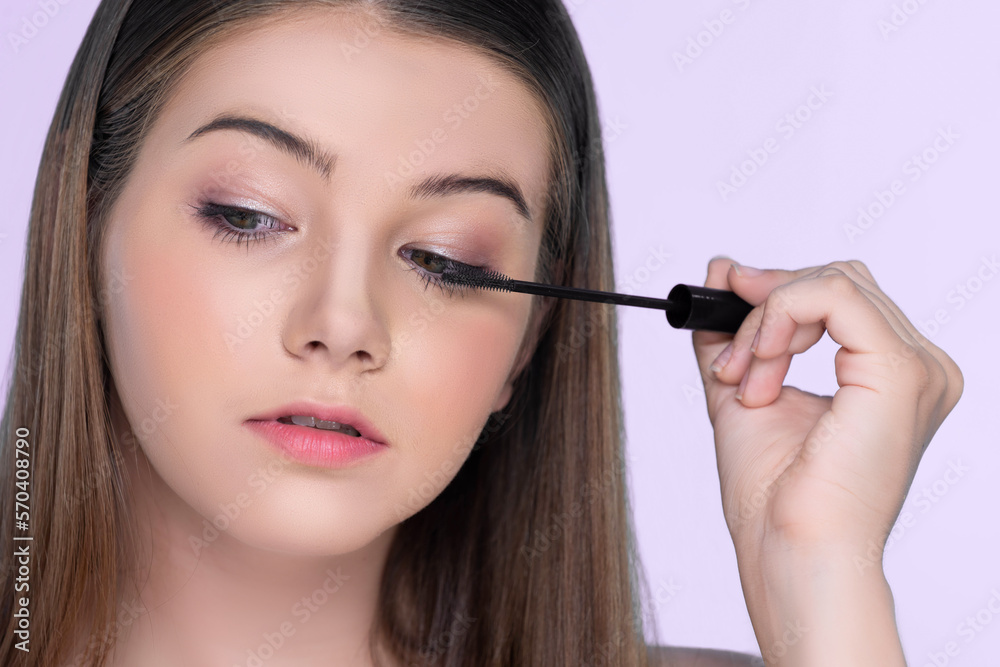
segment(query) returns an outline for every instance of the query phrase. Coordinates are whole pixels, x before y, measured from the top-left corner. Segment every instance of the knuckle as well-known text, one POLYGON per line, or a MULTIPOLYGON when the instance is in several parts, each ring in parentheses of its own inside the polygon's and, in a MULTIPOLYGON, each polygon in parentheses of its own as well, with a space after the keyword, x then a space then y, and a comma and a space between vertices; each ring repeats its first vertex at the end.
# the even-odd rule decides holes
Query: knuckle
POLYGON ((857 287, 855 281, 848 276, 848 275, 838 268, 828 268, 821 276, 826 279, 829 288, 836 294, 845 296, 857 292, 857 287))
POLYGON ((929 355, 911 353, 909 356, 912 362, 903 364, 902 368, 905 382, 914 395, 921 395, 934 389, 939 383, 943 386, 944 371, 932 356, 929 361, 925 357, 929 355))
POLYGON ((846 263, 867 280, 873 284, 877 285, 877 282, 869 268, 861 260, 851 259, 846 263))
POLYGON ((843 264, 864 275, 870 275, 870 272, 867 266, 860 260, 854 259, 843 261, 836 264, 843 264))
POLYGON ((746 317, 743 324, 738 330, 734 337, 734 348, 738 346, 749 347, 756 332, 763 324, 767 316, 766 302, 756 308, 746 317))
POLYGON ((921 378, 924 382, 927 389, 936 389, 943 395, 947 390, 948 381, 947 374, 942 364, 936 358, 931 355, 927 354, 928 360, 922 365, 925 371, 921 378))
POLYGON ((791 303, 791 290, 787 284, 776 287, 770 292, 761 306, 762 310, 761 321, 770 323, 775 320, 791 303))
POLYGON ((948 403, 950 407, 954 407, 957 403, 964 391, 964 376, 961 370, 951 357, 945 355, 943 364, 946 384, 946 394, 948 403))

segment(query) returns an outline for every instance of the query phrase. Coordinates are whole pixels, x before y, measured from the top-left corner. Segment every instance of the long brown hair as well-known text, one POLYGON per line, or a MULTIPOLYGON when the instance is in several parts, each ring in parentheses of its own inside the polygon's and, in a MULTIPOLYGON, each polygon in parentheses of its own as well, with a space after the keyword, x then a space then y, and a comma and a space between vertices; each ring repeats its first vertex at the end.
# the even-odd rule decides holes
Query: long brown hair
MULTIPOLYGON (((551 138, 551 170, 537 280, 604 290, 614 290, 609 211, 599 120, 589 68, 568 14, 559 0, 499 0, 485 4, 463 0, 308 0, 302 3, 278 0, 102 0, 70 69, 48 134, 34 192, 12 374, 0 438, 0 532, 6 546, 27 532, 15 520, 17 482, 30 477, 30 654, 17 649, 19 562, 3 549, 0 661, 6 665, 103 664, 130 619, 119 605, 141 578, 129 515, 130 482, 123 466, 122 439, 112 432, 108 401, 115 387, 107 365, 100 316, 107 299, 99 261, 106 215, 123 187, 146 130, 186 67, 220 36, 274 13, 308 4, 367 7, 380 27, 456 41, 478 49, 527 85, 547 109, 551 138), (92 638, 83 654, 67 628, 79 628, 92 638), (11 466, 18 448, 29 463, 24 469, 11 466)), ((516 381, 511 405, 491 418, 458 474, 434 500, 400 525, 386 562, 372 647, 385 646, 402 664, 483 665, 646 665, 645 581, 636 550, 626 482, 615 312, 611 306, 564 300, 534 311, 537 327, 525 343, 531 358, 516 381)))

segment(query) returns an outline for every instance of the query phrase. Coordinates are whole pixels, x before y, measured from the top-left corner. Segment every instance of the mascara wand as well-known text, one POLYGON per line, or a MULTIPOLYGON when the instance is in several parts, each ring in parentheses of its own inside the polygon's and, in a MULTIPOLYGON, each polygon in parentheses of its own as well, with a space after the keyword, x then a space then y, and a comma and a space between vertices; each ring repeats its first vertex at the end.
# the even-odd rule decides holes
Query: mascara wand
POLYGON ((512 279, 498 272, 465 267, 444 272, 439 277, 443 282, 483 289, 489 289, 603 303, 643 307, 664 310, 669 324, 677 329, 704 330, 735 334, 743 320, 754 307, 732 292, 725 290, 681 284, 675 286, 664 299, 537 283, 512 279))

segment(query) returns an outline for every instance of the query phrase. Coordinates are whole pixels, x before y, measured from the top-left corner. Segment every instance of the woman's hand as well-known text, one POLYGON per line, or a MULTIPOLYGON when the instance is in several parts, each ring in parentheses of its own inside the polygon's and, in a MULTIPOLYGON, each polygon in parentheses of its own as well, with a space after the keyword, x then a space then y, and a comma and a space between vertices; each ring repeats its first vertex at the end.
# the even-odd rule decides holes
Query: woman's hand
MULTIPOLYGON (((776 582, 746 580, 780 561, 784 567, 795 559, 787 554, 808 554, 808 571, 836 571, 842 579, 854 567, 850 555, 880 554, 909 488, 923 451, 962 393, 963 375, 950 357, 923 337, 884 293, 861 261, 838 262, 794 271, 753 269, 736 265, 725 257, 711 260, 705 286, 732 290, 755 307, 735 335, 703 331, 693 332, 694 347, 704 381, 709 418, 713 424, 724 511, 741 566, 749 606, 769 606, 772 617, 779 606, 788 607, 776 582), (816 395, 782 384, 792 357, 814 345, 826 330, 840 347, 833 361, 839 388, 833 397, 816 395)), ((755 629, 772 623, 782 626, 776 617, 767 622, 754 617, 755 629)))

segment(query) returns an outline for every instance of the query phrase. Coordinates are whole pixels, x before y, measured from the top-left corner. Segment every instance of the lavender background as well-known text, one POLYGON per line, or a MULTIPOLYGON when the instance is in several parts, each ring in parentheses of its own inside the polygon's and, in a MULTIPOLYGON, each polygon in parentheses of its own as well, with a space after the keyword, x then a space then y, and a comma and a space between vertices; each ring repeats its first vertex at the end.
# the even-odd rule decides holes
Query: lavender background
MULTIPOLYGON (((985 665, 1000 654, 1000 529, 996 518, 998 465, 996 391, 1000 235, 996 207, 1000 130, 997 123, 1000 5, 987 1, 849 0, 836 3, 802 3, 791 0, 720 0, 663 4, 637 0, 565 0, 580 32, 596 81, 605 132, 620 290, 662 297, 678 282, 702 284, 708 258, 723 253, 751 266, 795 268, 859 258, 918 328, 953 357, 965 372, 965 396, 934 438, 921 465, 884 558, 903 642, 910 665, 985 665), (717 184, 731 180, 734 169, 748 174, 724 194, 717 184), (871 211, 871 221, 858 226, 859 207, 871 211)), ((663 642, 757 651, 720 502, 712 436, 688 333, 672 330, 658 312, 623 308, 619 310, 633 504, 641 553, 652 588, 663 642)), ((0 8, 0 66, 3 217, 0 222, 0 352, 7 369, 21 286, 26 222, 43 140, 71 59, 97 5, 96 0, 6 0, 0 8)), ((828 338, 795 360, 787 383, 820 393, 834 392, 833 343, 828 338)))

